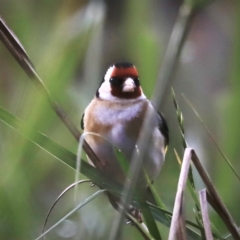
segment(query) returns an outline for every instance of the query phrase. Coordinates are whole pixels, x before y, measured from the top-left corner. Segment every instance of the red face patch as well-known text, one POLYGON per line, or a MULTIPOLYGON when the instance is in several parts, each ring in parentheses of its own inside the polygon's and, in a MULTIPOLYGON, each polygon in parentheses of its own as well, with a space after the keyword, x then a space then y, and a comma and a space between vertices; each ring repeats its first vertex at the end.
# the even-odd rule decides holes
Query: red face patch
MULTIPOLYGON (((119 83, 123 83, 126 79, 130 77, 130 78, 134 79, 138 78, 138 73, 136 68, 134 67, 126 67, 128 68, 121 67, 119 68, 115 66, 110 77, 111 78, 117 78, 119 81, 119 83)), ((119 98, 128 99, 133 99, 138 97, 141 96, 142 92, 141 88, 138 83, 138 85, 136 85, 136 87, 133 92, 123 92, 122 89, 122 84, 113 84, 111 87, 111 94, 119 98)))
POLYGON ((130 77, 134 78, 138 77, 138 73, 136 68, 135 67, 123 68, 117 68, 115 66, 111 75, 111 77, 120 77, 118 78, 130 77))

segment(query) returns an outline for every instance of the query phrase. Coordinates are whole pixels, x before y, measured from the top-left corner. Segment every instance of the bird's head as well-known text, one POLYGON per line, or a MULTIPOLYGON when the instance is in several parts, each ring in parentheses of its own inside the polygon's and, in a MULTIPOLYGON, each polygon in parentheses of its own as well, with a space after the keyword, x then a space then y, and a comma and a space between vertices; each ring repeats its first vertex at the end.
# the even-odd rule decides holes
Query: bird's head
POLYGON ((97 97, 101 99, 107 100, 126 99, 135 99, 140 97, 143 96, 145 97, 143 93, 141 88, 137 69, 136 68, 133 64, 126 62, 118 62, 109 67, 102 81, 100 86, 97 91, 96 96, 97 97))

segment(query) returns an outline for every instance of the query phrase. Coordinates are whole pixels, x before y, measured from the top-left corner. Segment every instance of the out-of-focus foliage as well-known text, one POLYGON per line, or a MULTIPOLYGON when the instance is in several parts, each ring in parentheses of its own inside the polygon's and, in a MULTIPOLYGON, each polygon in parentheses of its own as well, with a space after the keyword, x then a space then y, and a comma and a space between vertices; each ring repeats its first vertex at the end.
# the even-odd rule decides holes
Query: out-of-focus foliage
MULTIPOLYGON (((135 63, 139 70, 143 88, 147 96, 151 97, 160 66, 178 9, 182 1, 155 0, 145 1, 130 0, 126 1, 63 1, 0 0, 0 14, 20 39, 47 87, 71 117, 78 127, 85 107, 92 98, 108 65, 119 60, 129 60, 135 63)), ((240 222, 239 200, 240 196, 239 183, 217 151, 191 110, 181 97, 182 92, 191 100, 222 149, 229 157, 238 171, 239 167, 238 135, 240 135, 238 125, 240 95, 238 80, 239 76, 240 52, 239 48, 240 38, 239 26, 240 6, 233 1, 220 0, 214 2, 202 10, 194 21, 182 55, 180 67, 176 72, 173 86, 185 119, 186 136, 189 146, 194 147, 207 169, 216 187, 237 223, 240 222)), ((49 208, 61 191, 74 181, 75 172, 59 161, 27 141, 4 124, 0 124, 0 239, 33 239, 40 235, 43 222, 49 208)), ((4 46, 0 42, 0 105, 27 123, 28 131, 39 130, 73 152, 77 153, 77 143, 50 108, 34 86, 20 68, 4 46)), ((77 238, 92 239, 104 239, 108 236, 115 211, 108 202, 106 197, 102 195, 82 209, 58 228, 50 233, 46 239, 73 239, 77 238)), ((169 124, 171 141, 164 168, 155 185, 156 189, 167 206, 171 210, 173 205, 179 172, 179 168, 173 152, 174 147, 181 153, 181 141, 170 90, 163 102, 163 112, 169 124)), ((49 227, 76 205, 71 191, 58 203, 50 218, 49 227)), ((124 226, 123 239, 140 239, 139 233, 132 226, 124 226)), ((81 186, 78 198, 79 202, 95 192, 97 187, 81 186)), ((193 220, 192 208, 193 202, 187 193, 187 218, 193 220)), ((226 230, 213 211, 210 217, 223 234, 226 230)), ((159 226, 164 240, 168 231, 165 227, 159 226)), ((196 176, 197 188, 203 187, 196 176)))

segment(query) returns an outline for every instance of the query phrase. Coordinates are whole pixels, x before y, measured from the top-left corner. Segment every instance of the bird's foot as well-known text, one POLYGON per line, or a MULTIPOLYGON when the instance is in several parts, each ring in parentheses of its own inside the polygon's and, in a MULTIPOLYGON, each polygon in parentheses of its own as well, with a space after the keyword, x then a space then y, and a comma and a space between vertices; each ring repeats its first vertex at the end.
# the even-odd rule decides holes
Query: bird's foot
MULTIPOLYGON (((140 223, 144 222, 143 221, 142 214, 140 210, 135 208, 131 206, 130 207, 129 211, 130 215, 131 215, 140 223)), ((128 219, 127 218, 126 224, 129 224, 134 225, 134 222, 132 220, 128 219)))

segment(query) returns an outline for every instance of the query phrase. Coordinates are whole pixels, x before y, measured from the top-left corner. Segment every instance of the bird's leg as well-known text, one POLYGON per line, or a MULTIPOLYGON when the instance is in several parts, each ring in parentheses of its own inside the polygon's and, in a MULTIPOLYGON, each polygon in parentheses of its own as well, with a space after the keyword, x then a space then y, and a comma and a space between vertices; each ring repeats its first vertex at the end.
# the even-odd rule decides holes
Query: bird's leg
MULTIPOLYGON (((128 210, 131 215, 140 223, 144 222, 143 221, 141 210, 138 209, 133 207, 131 204, 129 209, 130 210, 128 210)), ((130 219, 129 221, 128 219, 127 224, 130 224, 134 225, 134 224, 130 219)))
MULTIPOLYGON (((140 210, 136 208, 131 205, 130 205, 127 211, 130 215, 131 215, 140 223, 144 222, 143 221, 141 210, 140 210)), ((111 204, 117 211, 119 210, 121 206, 120 199, 117 197, 109 193, 107 193, 108 198, 111 204)), ((127 219, 126 224, 130 224, 134 225, 134 224, 131 219, 130 220, 127 216, 127 219)))

